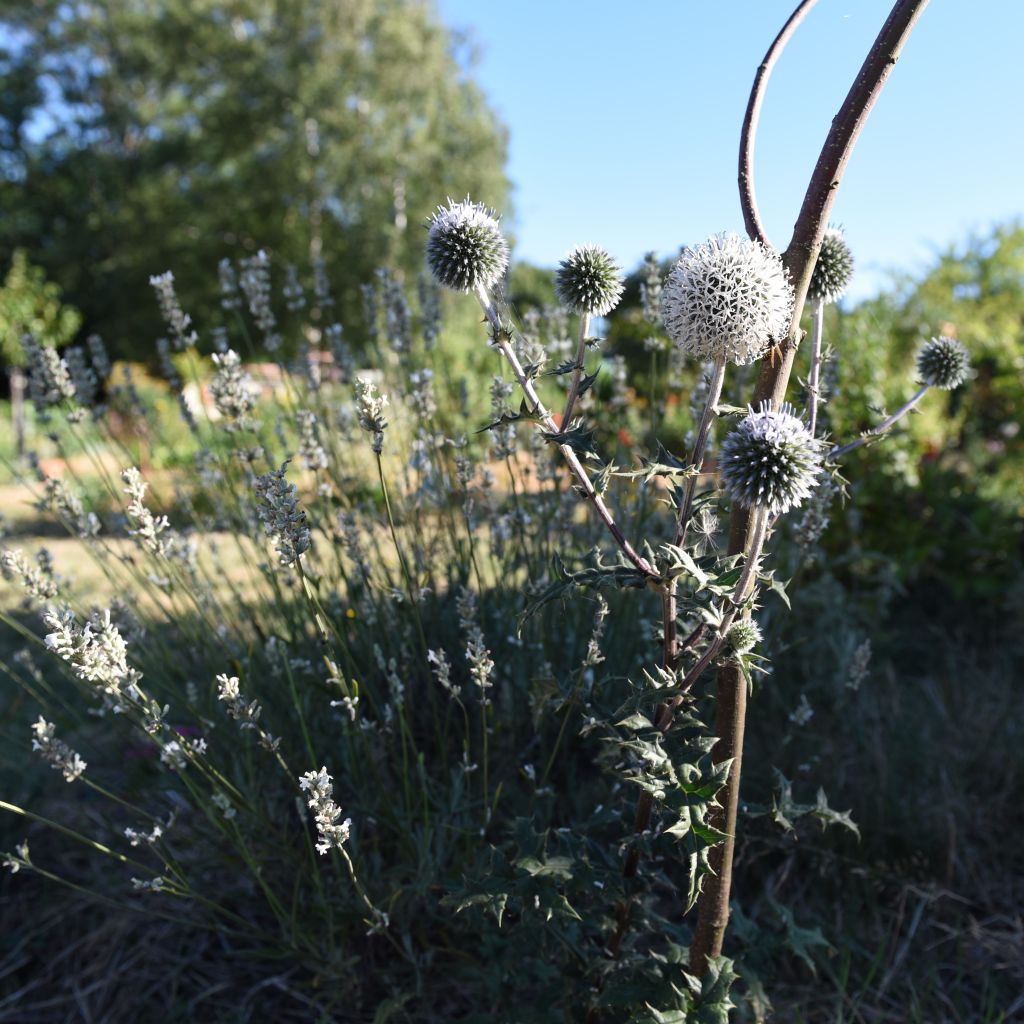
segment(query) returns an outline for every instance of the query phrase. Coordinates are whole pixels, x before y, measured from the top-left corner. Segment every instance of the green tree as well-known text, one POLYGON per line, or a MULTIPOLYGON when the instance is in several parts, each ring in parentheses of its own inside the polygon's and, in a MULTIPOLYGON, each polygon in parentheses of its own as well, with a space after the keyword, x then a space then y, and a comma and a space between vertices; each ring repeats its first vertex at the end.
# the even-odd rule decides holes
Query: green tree
POLYGON ((25 410, 24 399, 26 378, 23 369, 27 359, 21 339, 26 335, 32 335, 39 345, 59 347, 73 338, 81 323, 81 316, 75 308, 62 302, 60 286, 47 280, 43 269, 30 264, 26 253, 20 249, 14 252, 12 262, 0 291, 0 362, 6 369, 10 383, 12 419, 18 455, 23 454, 25 438, 25 410))
POLYGON ((307 281, 310 257, 324 256, 343 320, 357 322, 359 287, 383 263, 413 272, 421 265, 421 226, 439 195, 472 193, 497 206, 507 197, 504 130, 465 71, 471 60, 440 24, 432 5, 422 0, 93 0, 68 6, 57 0, 0 0, 0 204, 14 214, 0 222, 0 245, 23 246, 84 312, 87 326, 104 334, 115 352, 147 351, 160 327, 147 277, 171 267, 185 307, 209 302, 215 295, 217 261, 268 249, 278 265, 294 262, 307 281))

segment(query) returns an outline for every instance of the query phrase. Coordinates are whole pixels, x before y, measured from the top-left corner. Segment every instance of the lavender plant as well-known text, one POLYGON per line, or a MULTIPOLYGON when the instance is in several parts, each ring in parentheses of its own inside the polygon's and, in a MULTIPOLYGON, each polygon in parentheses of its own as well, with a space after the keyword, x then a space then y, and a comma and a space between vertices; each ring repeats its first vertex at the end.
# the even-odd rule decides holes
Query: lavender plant
MULTIPOLYGON (((902 0, 894 8, 825 144, 790 245, 779 254, 760 229, 749 173, 741 180, 749 240, 725 233, 683 251, 664 282, 649 272, 643 295, 652 348, 696 363, 689 450, 675 455, 663 445, 627 466, 598 454, 599 375, 590 328, 619 302, 624 283, 612 255, 594 244, 571 249, 555 276, 561 308, 516 327, 500 291, 510 252, 495 213, 470 199, 439 206, 427 229, 426 259, 436 285, 479 300, 489 338, 467 357, 483 387, 454 379, 441 315, 460 309, 421 280, 415 294, 390 270, 364 286, 369 366, 336 322, 325 265, 277 268, 267 253, 220 264, 221 312, 202 325, 184 312, 168 273, 152 279, 172 339, 158 345, 163 375, 195 445, 195 469, 182 479, 146 478, 141 441, 123 436, 97 401, 111 368, 96 354, 35 356, 33 394, 49 414, 68 418, 67 479, 36 478, 37 496, 84 545, 124 604, 104 606, 15 550, 2 563, 36 618, 5 616, 32 654, 50 655, 50 674, 4 664, 33 706, 19 742, 108 809, 55 822, 7 798, 0 807, 23 820, 30 839, 4 855, 8 867, 82 889, 39 838, 50 827, 109 865, 100 891, 114 906, 151 909, 189 927, 212 929, 250 956, 288 961, 299 980, 274 1000, 275 1018, 358 1020, 416 1005, 408 1020, 468 1019, 726 1021, 735 966, 724 956, 747 690, 767 667, 762 606, 785 589, 772 562, 772 542, 798 513, 821 533, 842 456, 882 435, 931 388, 958 387, 970 370, 960 344, 940 337, 921 349, 919 394, 863 437, 839 443, 817 431, 823 318, 815 316, 806 413, 785 403, 806 297, 834 301, 851 271, 849 255, 825 224, 861 119, 925 3, 902 0), (261 394, 239 354, 256 342, 269 352, 303 351, 261 394), (762 361, 747 408, 722 403, 727 370, 762 361), (86 504, 71 455, 90 458, 103 491, 86 504), (76 411, 92 408, 107 443, 97 452, 76 411), (217 339, 211 367, 196 352, 202 338, 217 339), (443 996, 427 981, 440 968, 451 981, 443 996), (730 517, 726 550, 717 540, 723 515, 730 517)), ((766 72, 810 1, 800 5, 760 71, 744 129, 746 160, 766 72)), ((786 811, 853 828, 826 800, 798 806, 789 794, 786 811)), ((609 397, 613 412, 629 403, 621 361, 609 397)), ((814 713, 804 698, 793 727, 814 713)))

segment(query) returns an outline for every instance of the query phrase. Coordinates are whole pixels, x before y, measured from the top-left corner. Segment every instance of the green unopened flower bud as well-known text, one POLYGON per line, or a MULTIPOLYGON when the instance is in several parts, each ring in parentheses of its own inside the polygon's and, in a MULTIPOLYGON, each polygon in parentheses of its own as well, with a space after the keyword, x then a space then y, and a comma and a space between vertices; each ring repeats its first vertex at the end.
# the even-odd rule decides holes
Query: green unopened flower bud
POLYGON ((726 645, 733 654, 740 655, 750 653, 762 640, 762 633, 754 620, 744 619, 733 623, 726 634, 726 645))
POLYGON ((801 505, 816 484, 821 462, 821 447, 788 404, 776 412, 766 401, 757 412, 751 409, 740 425, 726 437, 722 445, 720 462, 724 487, 732 499, 745 508, 764 508, 772 515, 779 515, 801 505))
POLYGON ((829 228, 825 234, 808 290, 809 299, 820 299, 827 303, 834 303, 843 295, 853 275, 854 263, 852 252, 841 230, 837 228, 829 228))
POLYGON ((623 290, 621 271, 607 251, 594 245, 583 245, 575 248, 562 260, 556 274, 555 286, 558 299, 570 310, 575 313, 603 316, 618 304, 623 290))
POLYGON ((967 351, 959 341, 949 337, 941 336, 932 339, 924 345, 918 354, 917 361, 918 374, 923 384, 945 390, 953 390, 965 381, 970 371, 970 363, 967 351))
POLYGON ((439 206, 429 226, 426 248, 427 263, 438 284, 457 291, 470 292, 481 286, 485 288, 492 286, 507 270, 509 259, 508 245, 499 227, 495 213, 481 204, 474 203, 468 198, 458 204, 449 198, 447 207, 439 206))
POLYGON ((761 243, 730 234, 713 237, 698 247, 684 250, 666 280, 661 299, 662 314, 666 329, 677 346, 696 359, 717 361, 721 358, 741 366, 763 356, 773 340, 782 338, 787 331, 793 303, 793 293, 780 257, 761 243))

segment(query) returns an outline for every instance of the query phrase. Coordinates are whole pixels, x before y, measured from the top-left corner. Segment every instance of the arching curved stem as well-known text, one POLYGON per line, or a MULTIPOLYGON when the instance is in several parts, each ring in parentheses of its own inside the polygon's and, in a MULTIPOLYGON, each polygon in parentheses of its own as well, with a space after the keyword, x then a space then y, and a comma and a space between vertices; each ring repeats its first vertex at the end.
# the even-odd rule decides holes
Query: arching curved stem
MULTIPOLYGON (((810 180, 790 243, 783 258, 795 290, 794 310, 782 360, 764 360, 754 394, 754 405, 768 399, 777 407, 782 403, 787 389, 800 336, 800 321, 811 277, 836 193, 857 138, 905 43, 929 0, 897 0, 872 46, 829 131, 810 180)), ((728 921, 747 693, 747 683, 737 665, 725 664, 719 672, 715 730, 718 741, 712 753, 717 763, 733 757, 729 778, 720 798, 723 806, 710 823, 729 837, 709 853, 711 871, 698 903, 698 923, 690 954, 690 969, 700 977, 706 973, 710 957, 719 956, 728 921)), ((730 553, 743 551, 750 518, 744 510, 736 508, 730 520, 730 553)))
POLYGON ((769 244, 757 207, 753 167, 756 133, 767 83, 774 66, 789 40, 817 0, 802 0, 771 45, 756 72, 744 118, 740 141, 738 181, 745 226, 749 237, 765 244, 769 244))

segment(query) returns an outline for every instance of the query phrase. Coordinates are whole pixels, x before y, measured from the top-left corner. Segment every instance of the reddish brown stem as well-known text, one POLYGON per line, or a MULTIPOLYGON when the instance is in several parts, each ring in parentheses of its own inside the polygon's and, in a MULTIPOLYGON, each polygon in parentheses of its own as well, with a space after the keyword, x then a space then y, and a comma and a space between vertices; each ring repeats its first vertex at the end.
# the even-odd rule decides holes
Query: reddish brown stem
MULTIPOLYGON (((754 395, 754 404, 766 399, 780 406, 787 389, 801 332, 799 325, 810 280, 835 196, 856 140, 911 31, 927 5, 928 0, 897 0, 866 58, 831 127, 811 177, 789 246, 783 258, 796 291, 794 311, 782 360, 763 360, 754 395)), ((718 741, 712 753, 717 762, 734 758, 720 808, 711 823, 728 835, 727 840, 710 852, 711 874, 698 901, 698 923, 690 954, 690 969, 699 976, 707 972, 708 958, 720 955, 728 919, 747 696, 745 679, 735 664, 726 664, 719 671, 715 729, 718 741)), ((730 553, 740 552, 747 533, 747 514, 737 507, 732 514, 730 524, 730 553)))
POLYGON ((788 42, 817 0, 803 0, 790 17, 769 48, 756 73, 745 114, 742 128, 739 155, 738 182, 745 227, 750 238, 770 245, 757 208, 753 168, 756 133, 767 83, 775 64, 788 42))

